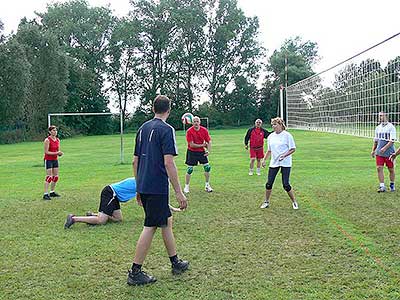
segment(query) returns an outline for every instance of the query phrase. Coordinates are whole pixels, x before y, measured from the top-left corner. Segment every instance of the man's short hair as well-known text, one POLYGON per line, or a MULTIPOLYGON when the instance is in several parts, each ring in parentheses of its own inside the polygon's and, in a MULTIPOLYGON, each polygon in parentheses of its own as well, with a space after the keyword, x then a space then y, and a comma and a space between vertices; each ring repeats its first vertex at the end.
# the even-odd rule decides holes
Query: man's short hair
POLYGON ((153 106, 154 113, 160 114, 165 113, 170 110, 171 106, 171 101, 167 96, 163 95, 159 95, 154 99, 153 106))

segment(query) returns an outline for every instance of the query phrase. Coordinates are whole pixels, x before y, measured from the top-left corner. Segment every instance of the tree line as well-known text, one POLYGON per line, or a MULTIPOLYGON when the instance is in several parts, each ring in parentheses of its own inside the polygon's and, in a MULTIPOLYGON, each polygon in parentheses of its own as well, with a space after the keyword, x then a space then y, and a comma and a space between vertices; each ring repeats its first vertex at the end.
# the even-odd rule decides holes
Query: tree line
MULTIPOLYGON (((173 101, 173 109, 169 121, 176 129, 181 128, 180 117, 184 112, 191 112, 202 117, 209 117, 210 127, 250 125, 259 117, 267 122, 278 113, 279 85, 293 83, 313 74, 312 67, 318 58, 317 44, 297 37, 287 39, 268 59, 259 39, 259 22, 257 17, 248 17, 238 6, 236 0, 131 0, 131 8, 125 17, 115 17, 109 7, 92 7, 84 0, 74 0, 69 2, 48 4, 46 10, 30 20, 23 17, 16 32, 6 36, 3 31, 4 26, 0 19, 0 142, 5 143, 42 138, 46 131, 48 112, 108 112, 110 101, 124 113, 126 126, 136 129, 139 124, 151 117, 151 102, 158 93, 168 95, 173 101), (135 103, 134 113, 128 114, 128 109, 135 103), (260 89, 257 84, 261 77, 263 83, 260 89)), ((119 131, 118 118, 106 117, 74 117, 59 118, 58 123, 64 136, 79 134, 101 134, 119 131)))

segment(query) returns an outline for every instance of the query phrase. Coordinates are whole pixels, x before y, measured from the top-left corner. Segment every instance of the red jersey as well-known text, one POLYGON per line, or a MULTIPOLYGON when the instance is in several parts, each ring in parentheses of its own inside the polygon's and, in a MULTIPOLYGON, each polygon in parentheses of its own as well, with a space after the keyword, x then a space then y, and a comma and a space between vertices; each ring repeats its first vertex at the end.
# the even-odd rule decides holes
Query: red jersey
POLYGON ((203 152, 205 148, 192 148, 189 146, 191 141, 192 142, 196 144, 202 144, 205 142, 209 142, 211 139, 207 129, 201 125, 198 131, 195 130, 194 126, 193 126, 187 130, 186 135, 186 139, 188 143, 188 149, 195 152, 203 152))
POLYGON ((264 141, 269 135, 270 133, 266 130, 263 128, 251 127, 253 128, 249 128, 247 132, 244 141, 244 143, 247 147, 250 141, 250 149, 256 150, 263 149, 264 141))
POLYGON ((259 148, 263 148, 264 142, 264 131, 259 128, 255 128, 251 133, 250 140, 250 148, 256 149, 259 148))
MULTIPOLYGON (((51 152, 57 152, 59 151, 60 141, 57 137, 56 140, 54 140, 49 136, 50 137, 46 138, 49 142, 49 147, 48 151, 51 152)), ((56 160, 58 159, 58 155, 49 155, 45 154, 44 157, 45 160, 56 160)))

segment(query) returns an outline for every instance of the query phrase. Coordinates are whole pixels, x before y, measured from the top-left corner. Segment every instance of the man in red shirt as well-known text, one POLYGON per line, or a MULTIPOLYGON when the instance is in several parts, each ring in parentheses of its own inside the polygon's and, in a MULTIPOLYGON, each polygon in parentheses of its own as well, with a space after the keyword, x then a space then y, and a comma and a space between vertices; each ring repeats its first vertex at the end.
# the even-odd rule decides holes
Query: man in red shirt
POLYGON ((186 133, 186 138, 188 145, 186 156, 187 174, 186 172, 184 193, 189 193, 189 187, 191 175, 195 166, 199 163, 203 165, 205 178, 205 192, 212 192, 213 190, 209 183, 211 166, 209 164, 208 157, 211 150, 211 138, 206 128, 200 125, 201 123, 200 119, 197 115, 193 119, 193 126, 188 129, 186 133))
POLYGON ((252 176, 254 171, 254 165, 256 159, 257 161, 257 167, 256 174, 261 176, 260 170, 261 160, 264 156, 264 152, 263 148, 264 144, 264 139, 266 139, 270 133, 262 127, 262 120, 258 118, 255 122, 255 126, 249 129, 248 130, 244 140, 245 148, 248 149, 248 145, 250 140, 250 164, 249 175, 252 176))

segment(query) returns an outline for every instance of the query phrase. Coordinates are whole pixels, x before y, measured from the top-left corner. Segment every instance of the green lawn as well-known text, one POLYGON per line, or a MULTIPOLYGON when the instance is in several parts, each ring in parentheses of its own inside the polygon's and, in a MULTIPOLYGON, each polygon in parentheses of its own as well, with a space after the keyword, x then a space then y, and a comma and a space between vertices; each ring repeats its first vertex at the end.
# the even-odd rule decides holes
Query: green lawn
MULTIPOLYGON (((41 200, 44 175, 42 164, 42 143, 26 143, 0 146, 0 233, 0 299, 230 299, 400 299, 400 183, 398 192, 376 194, 377 182, 374 162, 369 156, 372 141, 366 139, 330 134, 299 131, 292 131, 297 145, 291 179, 300 207, 298 211, 293 210, 279 178, 275 184, 270 208, 264 210, 258 209, 263 200, 266 170, 261 171, 263 176, 248 176, 248 153, 242 148, 245 129, 212 131, 213 149, 211 156, 213 193, 208 194, 203 191, 204 178, 200 167, 195 168, 187 212, 175 214, 175 231, 179 256, 192 262, 190 271, 180 276, 172 276, 169 261, 158 231, 144 266, 145 270, 157 277, 158 282, 151 286, 133 287, 126 284, 127 270, 131 265, 135 245, 142 228, 143 213, 133 200, 122 206, 125 219, 123 223, 98 226, 75 224, 67 231, 63 227, 67 213, 83 214, 88 210, 97 210, 102 187, 132 175, 130 163, 119 164, 119 136, 81 137, 62 141, 62 149, 65 154, 60 161, 60 179, 57 190, 63 197, 48 202, 41 200)), ((182 184, 184 179, 185 140, 182 132, 177 132, 180 154, 176 159, 182 184)), ((134 135, 126 135, 125 161, 131 161, 134 135)))

